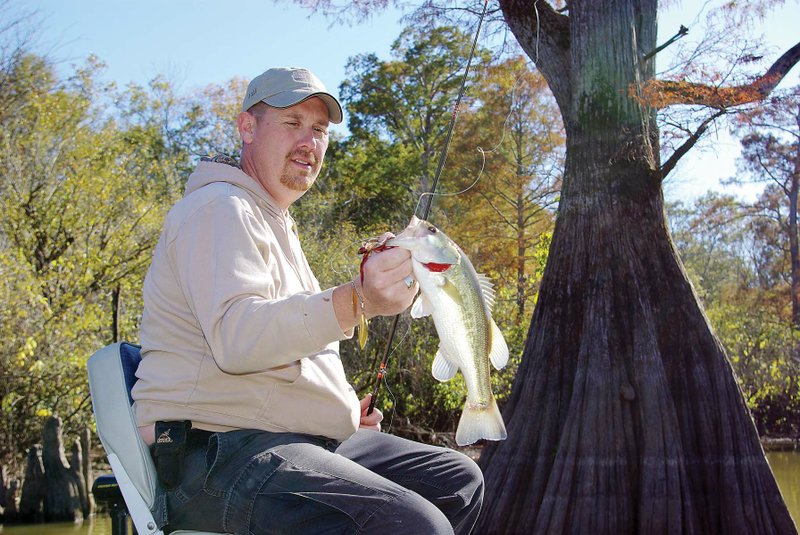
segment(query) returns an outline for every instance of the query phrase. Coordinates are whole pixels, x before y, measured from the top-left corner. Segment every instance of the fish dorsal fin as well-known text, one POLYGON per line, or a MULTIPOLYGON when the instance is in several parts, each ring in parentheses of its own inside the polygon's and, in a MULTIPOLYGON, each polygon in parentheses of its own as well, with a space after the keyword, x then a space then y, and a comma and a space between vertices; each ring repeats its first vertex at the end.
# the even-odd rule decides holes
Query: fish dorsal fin
POLYGON ((412 306, 410 313, 412 318, 417 319, 428 316, 432 315, 433 307, 431 301, 427 298, 425 293, 420 293, 412 306))
POLYGON ((509 350, 503 335, 493 319, 491 322, 491 341, 492 343, 489 357, 495 369, 499 370, 506 366, 509 358, 509 350))
POLYGON ((495 301, 495 296, 494 285, 486 275, 482 274, 477 274, 477 280, 485 301, 488 313, 491 314, 495 301))
POLYGON ((432 367, 432 374, 435 379, 441 382, 448 381, 453 378, 458 370, 458 366, 452 363, 445 355, 442 350, 441 345, 434 359, 432 367))

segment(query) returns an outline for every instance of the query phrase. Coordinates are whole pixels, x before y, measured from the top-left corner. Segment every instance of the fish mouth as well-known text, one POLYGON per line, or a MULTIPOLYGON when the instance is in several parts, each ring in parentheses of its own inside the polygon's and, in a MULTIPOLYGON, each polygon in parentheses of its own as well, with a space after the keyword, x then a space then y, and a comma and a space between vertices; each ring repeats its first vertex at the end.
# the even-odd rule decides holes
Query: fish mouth
POLYGON ((414 260, 422 264, 433 264, 439 267, 438 271, 443 271, 449 267, 460 263, 461 253, 457 246, 443 233, 434 226, 427 222, 418 218, 414 215, 406 228, 399 234, 389 239, 385 244, 392 246, 403 248, 410 251, 414 260))

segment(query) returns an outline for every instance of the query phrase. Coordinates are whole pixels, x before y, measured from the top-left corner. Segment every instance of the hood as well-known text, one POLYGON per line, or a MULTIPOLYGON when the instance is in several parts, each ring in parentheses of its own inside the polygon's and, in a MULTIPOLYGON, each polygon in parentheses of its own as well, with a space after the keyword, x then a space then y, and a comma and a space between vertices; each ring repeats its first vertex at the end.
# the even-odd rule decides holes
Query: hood
POLYGON ((239 168, 232 165, 210 161, 201 161, 189 177, 187 181, 184 196, 188 195, 197 190, 211 183, 224 182, 241 188, 245 190, 260 202, 264 208, 276 215, 287 215, 286 211, 280 209, 276 202, 267 192, 262 185, 239 168))

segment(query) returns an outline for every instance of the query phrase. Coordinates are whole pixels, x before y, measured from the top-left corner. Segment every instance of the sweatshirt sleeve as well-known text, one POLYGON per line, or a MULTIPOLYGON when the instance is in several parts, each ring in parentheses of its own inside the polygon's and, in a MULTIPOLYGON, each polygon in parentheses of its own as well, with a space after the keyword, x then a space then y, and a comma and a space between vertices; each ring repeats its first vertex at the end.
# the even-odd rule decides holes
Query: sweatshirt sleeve
POLYGON ((286 281, 282 281, 275 275, 291 267, 285 259, 276 258, 280 246, 270 227, 258 221, 247 202, 235 196, 217 196, 188 216, 176 232, 172 246, 173 264, 187 302, 198 321, 217 365, 227 373, 237 374, 257 372, 287 364, 300 358, 318 353, 334 342, 347 337, 342 331, 335 316, 331 289, 320 292, 305 291, 290 293, 285 290, 286 281))

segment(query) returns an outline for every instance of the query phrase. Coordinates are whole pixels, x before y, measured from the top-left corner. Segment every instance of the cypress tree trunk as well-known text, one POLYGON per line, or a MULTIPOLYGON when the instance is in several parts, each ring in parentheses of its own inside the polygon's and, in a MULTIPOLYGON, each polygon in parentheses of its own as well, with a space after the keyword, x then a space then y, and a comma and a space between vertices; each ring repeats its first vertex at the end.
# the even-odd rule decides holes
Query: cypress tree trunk
POLYGON ((654 114, 629 93, 653 75, 653 62, 641 58, 656 47, 656 1, 614 0, 599 2, 570 2, 568 19, 539 1, 537 17, 532 1, 500 1, 507 23, 547 79, 561 110, 567 134, 566 164, 561 201, 547 265, 519 371, 504 412, 508 425, 508 441, 488 444, 480 460, 487 483, 486 501, 475 533, 636 533, 659 534, 688 533, 797 533, 770 470, 727 357, 711 329, 673 247, 664 217, 657 128, 654 114))
POLYGON ((72 475, 72 479, 77 483, 78 498, 81 511, 82 518, 88 518, 91 513, 90 506, 90 502, 87 482, 84 476, 84 470, 83 461, 84 457, 80 440, 76 439, 73 443, 69 464, 69 468, 72 475))
POLYGON ((22 485, 19 509, 19 520, 26 522, 39 522, 44 519, 43 508, 43 503, 46 490, 46 483, 44 477, 44 468, 42 459, 41 446, 36 444, 28 450, 24 480, 22 485))
POLYGON ((91 430, 85 426, 80 436, 80 443, 82 456, 81 461, 83 485, 83 491, 86 497, 86 509, 84 509, 84 518, 88 518, 95 510, 95 504, 91 489, 92 482, 94 481, 93 472, 91 464, 91 430))
POLYGON ((44 519, 51 522, 60 521, 74 521, 82 519, 81 486, 80 480, 73 469, 68 465, 65 454, 61 430, 61 418, 50 416, 45 423, 42 457, 46 484, 43 505, 44 519))

